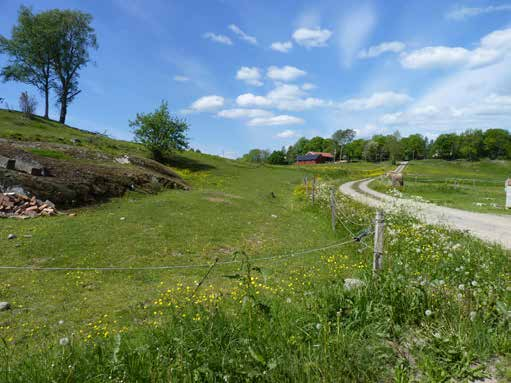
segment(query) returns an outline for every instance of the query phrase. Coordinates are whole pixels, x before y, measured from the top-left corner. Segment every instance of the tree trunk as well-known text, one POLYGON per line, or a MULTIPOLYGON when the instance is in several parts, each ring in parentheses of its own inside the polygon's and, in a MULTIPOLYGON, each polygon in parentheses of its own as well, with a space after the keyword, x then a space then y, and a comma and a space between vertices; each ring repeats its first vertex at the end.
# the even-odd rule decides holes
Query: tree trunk
POLYGON ((61 98, 61 102, 60 115, 59 122, 63 124, 65 124, 66 117, 67 111, 67 92, 63 92, 63 94, 61 98))
POLYGON ((50 87, 46 86, 44 91, 45 95, 45 105, 44 118, 49 119, 49 88, 50 87))

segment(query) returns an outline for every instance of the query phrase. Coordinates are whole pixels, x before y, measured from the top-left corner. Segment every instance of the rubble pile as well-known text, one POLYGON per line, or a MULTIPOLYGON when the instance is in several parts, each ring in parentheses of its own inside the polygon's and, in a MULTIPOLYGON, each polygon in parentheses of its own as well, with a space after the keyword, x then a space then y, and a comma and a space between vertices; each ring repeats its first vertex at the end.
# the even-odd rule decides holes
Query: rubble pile
POLYGON ((56 215, 57 211, 54 204, 50 201, 47 200, 43 202, 35 197, 29 197, 25 195, 16 193, 0 193, 0 217, 10 217, 23 218, 41 216, 49 216, 56 215))

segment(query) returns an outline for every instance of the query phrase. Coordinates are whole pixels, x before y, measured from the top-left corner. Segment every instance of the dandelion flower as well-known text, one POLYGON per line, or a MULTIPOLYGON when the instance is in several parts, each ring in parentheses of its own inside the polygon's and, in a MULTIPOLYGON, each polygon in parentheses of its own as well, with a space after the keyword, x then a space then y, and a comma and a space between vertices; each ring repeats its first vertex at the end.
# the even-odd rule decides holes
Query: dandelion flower
POLYGON ((59 320, 58 323, 59 325, 63 325, 64 324, 64 320, 59 320))
POLYGON ((428 310, 425 311, 425 315, 428 317, 432 315, 432 311, 428 309, 428 310))
POLYGON ((465 285, 463 284, 459 284, 458 287, 458 289, 463 291, 465 289, 465 285))
POLYGON ((67 337, 62 337, 64 338, 60 338, 59 343, 61 346, 65 346, 69 344, 69 338, 67 337))
POLYGON ((471 283, 471 285, 475 287, 476 286, 478 285, 477 281, 473 280, 471 283))
POLYGON ((477 313, 475 311, 471 311, 469 315, 470 320, 473 321, 477 318, 476 317, 477 313))

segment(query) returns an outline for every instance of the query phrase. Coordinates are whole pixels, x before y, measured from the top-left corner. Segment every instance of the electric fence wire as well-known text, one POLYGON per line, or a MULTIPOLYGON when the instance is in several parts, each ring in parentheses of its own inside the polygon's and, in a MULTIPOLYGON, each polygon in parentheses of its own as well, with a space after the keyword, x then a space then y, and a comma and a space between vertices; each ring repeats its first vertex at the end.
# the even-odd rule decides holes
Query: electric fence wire
MULTIPOLYGON (((143 271, 160 270, 181 269, 210 268, 212 264, 198 264, 196 265, 181 265, 159 266, 131 267, 118 267, 114 266, 110 267, 44 267, 22 266, 0 266, 0 270, 36 271, 143 271)), ((292 258, 312 253, 331 249, 357 242, 356 238, 329 245, 281 255, 265 257, 252 258, 250 262, 269 261, 275 261, 283 259, 292 258)), ((230 261, 216 262, 216 265, 238 264, 244 262, 241 260, 232 260, 230 261)))

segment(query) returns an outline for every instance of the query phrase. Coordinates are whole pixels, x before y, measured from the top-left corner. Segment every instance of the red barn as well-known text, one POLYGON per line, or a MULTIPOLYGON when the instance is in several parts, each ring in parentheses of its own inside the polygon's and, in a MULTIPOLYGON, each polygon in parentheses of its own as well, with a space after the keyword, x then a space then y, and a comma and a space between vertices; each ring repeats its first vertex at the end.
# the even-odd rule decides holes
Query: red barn
POLYGON ((319 152, 308 152, 307 154, 303 155, 298 155, 296 159, 296 164, 298 165, 302 165, 317 164, 327 162, 331 162, 334 160, 333 155, 329 153, 319 152))

